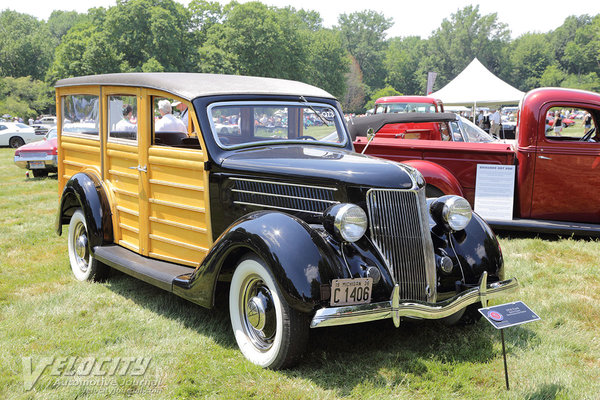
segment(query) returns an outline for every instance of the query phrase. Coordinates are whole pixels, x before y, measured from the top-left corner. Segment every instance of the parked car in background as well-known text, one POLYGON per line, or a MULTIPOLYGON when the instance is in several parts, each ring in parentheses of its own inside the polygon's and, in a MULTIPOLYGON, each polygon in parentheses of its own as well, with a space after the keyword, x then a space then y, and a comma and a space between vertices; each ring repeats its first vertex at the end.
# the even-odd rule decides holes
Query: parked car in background
MULTIPOLYGON (((421 114, 439 113, 444 112, 444 106, 441 100, 425 96, 389 96, 376 99, 374 110, 374 115, 383 114, 396 114, 400 113, 421 114)), ((388 124, 382 128, 382 133, 394 133, 402 131, 406 138, 421 139, 438 136, 441 134, 439 125, 434 123, 430 124, 420 123, 417 127, 408 122, 402 124, 388 124)))
POLYGON ((26 169, 31 170, 34 177, 42 177, 47 175, 52 172, 57 172, 58 163, 57 162, 57 128, 52 128, 47 133, 44 140, 35 142, 19 147, 15 152, 14 161, 17 166, 26 169))
MULTIPOLYGON (((514 198, 511 218, 505 219, 488 218, 487 221, 493 228, 591 236, 600 236, 600 177, 599 173, 600 159, 600 94, 580 90, 552 88, 540 88, 528 92, 521 101, 517 124, 518 134, 515 144, 501 143, 459 143, 430 140, 410 141, 394 140, 378 135, 369 143, 365 153, 409 164, 421 171, 426 178, 429 195, 454 194, 463 196, 474 206, 476 201, 478 165, 514 166, 514 198), (592 117, 591 129, 577 124, 565 127, 559 132, 547 128, 547 117, 566 109, 579 113, 589 113, 592 117)), ((364 131, 354 142, 357 151, 362 151, 368 142, 367 135, 364 131)))
POLYGON ((494 142, 493 137, 467 119, 453 113, 401 113, 399 114, 386 114, 365 116, 349 120, 348 125, 351 136, 354 140, 359 136, 365 136, 370 127, 378 138, 389 138, 409 140, 428 140, 462 142, 483 143, 494 142), (421 131, 428 130, 428 134, 414 135, 414 130, 421 131), (437 129, 430 129, 435 124, 437 129))
POLYGON ((57 117, 53 116, 43 116, 39 121, 40 124, 45 125, 52 126, 56 126, 57 124, 57 117))
POLYGON ((32 124, 34 125, 29 125, 33 128, 34 128, 36 135, 41 135, 46 136, 46 135, 51 127, 47 125, 37 124, 32 124))
POLYGON ((37 135, 35 133, 35 129, 22 123, 14 122, 0 122, 0 146, 9 146, 13 148, 17 148, 27 143, 29 143, 43 139, 43 136, 37 135))
POLYGON ((465 199, 454 195, 426 200, 424 178, 415 168, 354 153, 339 102, 329 93, 304 83, 270 78, 206 74, 166 73, 126 73, 71 78, 57 81, 58 137, 58 186, 60 197, 57 222, 58 234, 68 224, 68 255, 74 277, 82 281, 103 278, 112 267, 210 309, 227 294, 232 331, 242 353, 254 364, 274 369, 290 366, 306 351, 309 329, 390 318, 398 328, 402 318, 445 319, 448 324, 477 319, 480 305, 517 287, 516 279, 504 280, 503 256, 492 230, 474 213, 465 199), (188 107, 190 120, 186 132, 161 129, 153 117, 176 101, 188 107), (135 109, 136 124, 122 116, 135 109), (315 117, 320 123, 308 124, 304 116, 315 117), (68 132, 72 124, 80 124, 81 130, 68 132))

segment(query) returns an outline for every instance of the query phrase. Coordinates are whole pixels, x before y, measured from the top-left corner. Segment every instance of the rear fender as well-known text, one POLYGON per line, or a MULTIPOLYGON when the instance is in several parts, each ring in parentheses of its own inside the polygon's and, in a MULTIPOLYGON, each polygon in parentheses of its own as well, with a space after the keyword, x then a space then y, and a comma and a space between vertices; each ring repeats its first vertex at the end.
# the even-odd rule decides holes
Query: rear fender
POLYGON ((73 175, 65 185, 61 197, 56 223, 56 231, 60 236, 62 233, 62 225, 68 224, 72 215, 77 208, 81 208, 86 219, 90 248, 113 242, 113 228, 109 201, 104 189, 99 178, 95 175, 90 173, 81 172, 73 175))

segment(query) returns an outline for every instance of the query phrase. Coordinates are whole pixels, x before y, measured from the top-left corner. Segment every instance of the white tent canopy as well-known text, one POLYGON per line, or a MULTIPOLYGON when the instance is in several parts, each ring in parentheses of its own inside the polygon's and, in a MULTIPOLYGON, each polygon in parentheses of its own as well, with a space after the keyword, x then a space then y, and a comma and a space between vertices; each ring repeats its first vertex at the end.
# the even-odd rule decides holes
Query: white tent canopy
POLYGON ((462 105, 466 106, 493 105, 518 104, 525 93, 515 88, 492 74, 476 57, 463 71, 444 87, 436 92, 430 94, 429 96, 437 99, 441 99, 445 105, 462 105))

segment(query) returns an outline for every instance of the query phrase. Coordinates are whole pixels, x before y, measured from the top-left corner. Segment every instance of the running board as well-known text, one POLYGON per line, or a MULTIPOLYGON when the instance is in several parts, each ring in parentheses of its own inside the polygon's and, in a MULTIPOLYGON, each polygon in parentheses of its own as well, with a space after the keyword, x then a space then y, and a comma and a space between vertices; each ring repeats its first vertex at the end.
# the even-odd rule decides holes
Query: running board
POLYGON ((127 274, 170 292, 173 292, 173 281, 180 276, 179 281, 183 278, 189 278, 190 273, 194 271, 194 268, 148 258, 117 245, 98 246, 94 247, 94 253, 93 257, 99 261, 127 274), (180 277, 187 274, 187 277, 180 277))
POLYGON ((573 222, 525 219, 501 220, 486 219, 486 221, 492 228, 497 230, 520 231, 534 232, 554 234, 571 236, 572 235, 579 236, 600 237, 600 224, 581 223, 573 222))

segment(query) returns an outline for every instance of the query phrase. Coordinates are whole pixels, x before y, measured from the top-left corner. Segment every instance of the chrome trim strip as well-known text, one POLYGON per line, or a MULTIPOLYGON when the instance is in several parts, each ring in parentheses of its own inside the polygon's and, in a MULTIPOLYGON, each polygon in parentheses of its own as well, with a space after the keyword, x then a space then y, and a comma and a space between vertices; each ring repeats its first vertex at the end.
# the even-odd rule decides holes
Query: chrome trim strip
POLYGON ((314 201, 327 203, 332 204, 338 204, 339 201, 328 200, 324 200, 320 199, 304 197, 294 196, 279 194, 263 192, 250 191, 241 189, 231 189, 232 193, 233 192, 248 194, 254 194, 259 195, 270 196, 280 198, 285 198, 301 200, 314 201))
POLYGON ((244 205, 256 206, 258 207, 271 208, 290 211, 308 213, 312 214, 319 215, 323 214, 323 212, 312 211, 304 210, 289 208, 270 205, 254 203, 238 201, 234 201, 233 203, 235 204, 244 205))
POLYGON ((300 186, 306 188, 320 189, 325 190, 336 191, 339 189, 335 188, 318 186, 304 185, 305 184, 300 185, 296 183, 289 183, 272 181, 242 178, 231 177, 229 179, 233 180, 251 182, 264 183, 268 184, 281 185, 296 187, 300 186))
POLYGON ((485 307, 489 299, 498 297, 504 294, 517 290, 518 282, 516 278, 498 282, 487 284, 487 273, 483 273, 480 286, 465 291, 443 302, 433 303, 414 301, 399 301, 399 287, 395 286, 391 300, 382 302, 358 305, 326 308, 318 309, 311 321, 310 327, 314 328, 352 324, 383 319, 392 318, 398 328, 401 317, 406 317, 428 319, 440 319, 454 314, 469 305, 479 302, 485 307))

